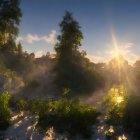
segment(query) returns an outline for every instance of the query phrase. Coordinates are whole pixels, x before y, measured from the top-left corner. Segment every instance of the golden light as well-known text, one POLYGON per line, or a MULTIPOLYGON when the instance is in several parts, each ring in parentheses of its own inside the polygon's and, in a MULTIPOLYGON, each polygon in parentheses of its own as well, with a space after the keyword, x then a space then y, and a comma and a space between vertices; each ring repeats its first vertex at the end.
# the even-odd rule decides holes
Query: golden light
POLYGON ((117 96, 117 103, 120 103, 124 100, 123 97, 119 96, 118 98, 117 96))
POLYGON ((123 135, 118 137, 118 140, 127 140, 127 138, 123 133, 123 135))
POLYGON ((113 41, 114 51, 115 51, 114 54, 118 61, 119 61, 119 51, 118 46, 115 35, 113 29, 111 29, 112 43, 113 41))
POLYGON ((116 38, 112 27, 111 31, 112 41, 114 49, 115 58, 117 61, 118 62, 114 65, 117 65, 118 70, 118 74, 119 78, 118 76, 120 82, 121 78, 121 74, 120 70, 121 66, 123 63, 121 57, 120 58, 121 51, 118 46, 116 38))

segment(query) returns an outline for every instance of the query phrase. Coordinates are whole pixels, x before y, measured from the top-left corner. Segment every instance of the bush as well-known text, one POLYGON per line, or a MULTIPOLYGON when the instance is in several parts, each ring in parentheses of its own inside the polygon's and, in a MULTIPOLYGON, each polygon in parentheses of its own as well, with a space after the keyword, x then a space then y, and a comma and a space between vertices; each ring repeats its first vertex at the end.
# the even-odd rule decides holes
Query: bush
POLYGON ((140 132, 139 134, 140 130, 140 97, 136 96, 138 97, 130 97, 126 106, 124 110, 123 122, 123 126, 125 130, 129 132, 133 132, 135 136, 139 138, 140 140, 140 132))
POLYGON ((48 128, 53 126, 56 131, 60 133, 67 133, 71 136, 77 136, 75 135, 80 134, 84 137, 86 137, 86 138, 91 136, 93 132, 92 129, 93 123, 94 125, 97 121, 97 117, 101 114, 95 109, 97 108, 86 105, 82 105, 81 101, 78 98, 68 99, 66 97, 68 91, 65 91, 64 97, 57 101, 52 100, 50 101, 45 100, 47 99, 42 99, 37 97, 33 99, 26 100, 22 99, 15 100, 13 104, 15 103, 15 108, 19 110, 17 111, 27 110, 31 111, 34 114, 38 114, 39 116, 38 124, 37 125, 40 130, 46 132, 46 131, 48 128))
POLYGON ((24 99, 20 98, 20 99, 11 98, 10 102, 10 106, 12 107, 17 111, 29 111, 33 113, 34 114, 38 114, 42 112, 44 113, 48 108, 48 111, 50 107, 51 108, 50 102, 43 98, 44 99, 37 97, 36 98, 30 99, 24 99))
POLYGON ((29 107, 32 113, 39 114, 40 114, 40 115, 48 112, 52 107, 51 106, 51 102, 46 100, 47 99, 42 99, 37 97, 28 101, 30 102, 29 107))
POLYGON ((117 88, 111 88, 108 93, 107 96, 104 97, 102 103, 102 105, 106 107, 107 109, 107 123, 111 124, 112 125, 122 125, 122 119, 124 112, 125 107, 127 103, 128 98, 127 95, 126 88, 125 90, 124 86, 120 86, 117 88))
POLYGON ((132 97, 128 97, 126 93, 124 92, 122 92, 122 87, 121 90, 117 89, 115 90, 112 88, 109 92, 107 96, 105 97, 104 98, 102 104, 106 106, 107 108, 107 122, 111 125, 117 125, 122 126, 126 133, 127 132, 132 133, 136 137, 139 139, 140 139, 140 133, 139 135, 140 129, 140 96, 132 97), (123 100, 118 102, 116 97, 120 96, 123 97, 123 100), (123 94, 124 93, 126 94, 123 94))
POLYGON ((2 93, 2 95, 0 97, 0 129, 5 129, 10 125, 10 121, 12 114, 11 115, 11 110, 9 109, 8 102, 10 98, 10 94, 9 96, 8 92, 6 92, 2 93))
POLYGON ((46 131, 46 128, 53 126, 55 130, 59 132, 60 133, 67 133, 71 136, 77 136, 75 135, 80 134, 84 137, 89 137, 93 134, 92 129, 93 124, 98 120, 96 120, 100 113, 98 112, 97 111, 95 107, 91 107, 86 105, 82 105, 79 99, 76 98, 67 100, 69 99, 67 99, 63 98, 58 101, 53 101, 51 105, 52 107, 52 108, 48 113, 48 109, 45 113, 39 114, 39 119, 38 126, 42 129, 46 131))
POLYGON ((29 107, 28 101, 27 101, 23 99, 18 99, 16 102, 16 109, 19 111, 28 110, 28 105, 29 107))

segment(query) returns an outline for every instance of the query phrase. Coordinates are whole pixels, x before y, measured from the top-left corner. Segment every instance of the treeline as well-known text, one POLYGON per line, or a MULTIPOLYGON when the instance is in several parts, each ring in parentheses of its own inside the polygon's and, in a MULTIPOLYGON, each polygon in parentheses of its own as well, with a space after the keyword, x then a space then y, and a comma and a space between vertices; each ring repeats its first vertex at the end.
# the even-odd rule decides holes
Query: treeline
MULTIPOLYGON (((58 41, 54 48, 56 52, 56 56, 53 62, 51 70, 49 72, 51 76, 52 74, 54 79, 52 83, 55 87, 57 93, 62 93, 64 88, 69 88, 74 95, 92 93, 96 89, 103 87, 105 82, 103 76, 95 70, 90 61, 86 57, 86 52, 78 50, 81 45, 81 41, 83 37, 80 27, 77 21, 74 20, 71 13, 67 12, 62 21, 59 25, 62 34, 58 36, 58 41)), ((7 70, 14 71, 17 76, 21 77, 23 81, 27 87, 37 87, 41 84, 38 82, 42 81, 35 78, 37 74, 35 71, 39 73, 41 70, 37 68, 42 66, 38 66, 38 62, 35 57, 34 53, 29 54, 23 51, 21 43, 17 44, 15 40, 19 32, 18 27, 22 13, 19 7, 19 1, 17 0, 14 1, 10 0, 8 1, 2 0, 0 4, 1 9, 0 10, 0 34, 1 38, 0 43, 0 58, 1 74, 4 74, 7 70), (35 73, 33 78, 31 77, 32 73, 35 73)), ((48 72, 46 71, 44 75, 48 72)))
MULTIPOLYGON (((0 72, 1 78, 5 77, 6 81, 9 85, 7 89, 11 87, 16 87, 16 84, 14 85, 15 82, 19 83, 24 82, 23 77, 25 77, 27 72, 32 70, 33 69, 35 56, 34 55, 33 53, 29 54, 28 53, 23 51, 21 43, 16 44, 16 38, 18 34, 19 31, 18 26, 20 22, 20 19, 22 15, 21 8, 20 10, 19 4, 20 4, 18 0, 12 1, 14 0, 1 0, 0 3, 0 72), (12 79, 12 83, 8 82, 9 81, 11 81, 12 79)), ((3 85, 3 81, 1 79, 0 84, 1 89, 6 87, 3 85)))

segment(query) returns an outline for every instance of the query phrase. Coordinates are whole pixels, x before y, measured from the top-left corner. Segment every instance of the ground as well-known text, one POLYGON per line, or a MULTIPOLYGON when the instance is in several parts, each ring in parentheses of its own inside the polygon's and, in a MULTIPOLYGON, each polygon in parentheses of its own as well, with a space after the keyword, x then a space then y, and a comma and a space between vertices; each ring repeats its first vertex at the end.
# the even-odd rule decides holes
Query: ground
MULTIPOLYGON (((53 128, 50 128, 46 133, 46 134, 39 133, 39 132, 35 127, 35 126, 37 122, 37 117, 36 115, 32 116, 29 112, 23 112, 20 114, 13 112, 12 123, 12 125, 5 131, 4 131, 0 133, 3 134, 6 140, 63 140, 70 140, 67 137, 54 133, 53 128)), ((99 119, 99 123, 98 124, 93 126, 94 133, 91 139, 92 140, 105 140, 105 132, 110 129, 110 131, 113 131, 113 127, 111 126, 107 126, 105 123, 106 118, 105 114, 105 110, 102 106, 101 108, 100 101, 101 103, 102 99, 106 94, 106 93, 102 91, 99 91, 95 93, 89 98, 87 98, 85 103, 96 106, 97 108, 102 114, 98 119, 99 119)), ((126 139, 121 137, 121 136, 117 139, 120 140, 124 140, 126 139)), ((77 137, 73 140, 82 140, 81 138, 77 137)), ((127 140, 132 140, 129 138, 127 138, 127 140)), ((84 100, 85 102, 85 97, 84 100)))

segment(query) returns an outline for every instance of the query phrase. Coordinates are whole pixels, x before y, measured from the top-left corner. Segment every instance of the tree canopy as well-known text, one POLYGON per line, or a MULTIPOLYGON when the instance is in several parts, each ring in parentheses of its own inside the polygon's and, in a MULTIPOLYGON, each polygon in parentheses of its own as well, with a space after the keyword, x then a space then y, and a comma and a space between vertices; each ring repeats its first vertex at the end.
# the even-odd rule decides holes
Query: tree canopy
POLYGON ((58 88, 61 92, 64 88, 70 88, 72 92, 81 93, 92 92, 95 88, 100 86, 104 84, 101 81, 102 77, 97 73, 91 65, 90 61, 84 56, 86 56, 86 52, 84 51, 80 51, 79 48, 81 45, 81 41, 83 38, 82 31, 81 33, 80 27, 77 21, 74 20, 71 13, 67 12, 66 12, 65 16, 64 16, 62 21, 59 25, 60 27, 61 35, 58 36, 58 44, 57 42, 55 46, 56 56, 56 63, 54 69, 54 70, 56 74, 56 79, 55 81, 58 88))
POLYGON ((0 0, 0 48, 6 47, 3 45, 9 41, 7 40, 15 39, 15 38, 18 34, 18 26, 20 22, 20 18, 22 15, 21 8, 20 10, 19 3, 20 5, 19 0, 0 0))

